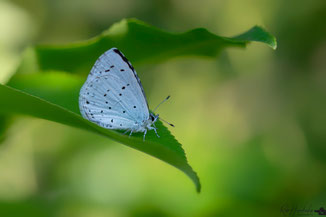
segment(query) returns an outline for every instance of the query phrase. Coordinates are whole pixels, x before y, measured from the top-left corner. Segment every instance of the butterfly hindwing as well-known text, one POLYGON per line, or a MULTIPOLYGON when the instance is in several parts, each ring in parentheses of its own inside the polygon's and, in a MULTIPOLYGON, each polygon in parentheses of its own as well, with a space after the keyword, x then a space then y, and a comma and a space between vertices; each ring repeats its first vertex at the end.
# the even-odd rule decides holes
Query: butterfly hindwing
POLYGON ((87 79, 80 92, 80 96, 79 103, 81 112, 84 117, 97 124, 103 127, 111 129, 132 129, 138 126, 137 123, 147 120, 149 117, 149 113, 146 99, 139 79, 131 64, 125 58, 120 51, 116 52, 117 48, 112 48, 99 57, 92 69, 87 79))

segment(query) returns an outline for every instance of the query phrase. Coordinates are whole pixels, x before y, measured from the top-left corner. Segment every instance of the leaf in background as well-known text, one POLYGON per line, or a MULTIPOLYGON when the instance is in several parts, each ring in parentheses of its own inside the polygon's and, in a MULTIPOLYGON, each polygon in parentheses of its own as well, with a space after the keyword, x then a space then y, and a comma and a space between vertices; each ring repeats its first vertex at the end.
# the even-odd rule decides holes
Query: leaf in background
POLYGON ((241 40, 245 42, 255 41, 264 43, 268 45, 275 50, 277 47, 277 43, 276 38, 261 27, 257 26, 256 26, 244 33, 235 37, 232 38, 236 40, 241 40))
POLYGON ((0 146, 2 143, 6 138, 8 129, 12 121, 10 116, 0 114, 0 146))
POLYGON ((131 61, 136 64, 154 61, 162 61, 174 57, 188 55, 215 56, 225 47, 243 47, 250 41, 261 41, 272 47, 276 46, 274 37, 259 27, 255 27, 242 35, 232 38, 221 37, 213 34, 204 29, 195 29, 185 33, 177 34, 168 33, 134 19, 128 19, 115 24, 101 35, 89 40, 63 46, 38 46, 26 50, 22 63, 16 74, 6 86, 0 84, 0 113, 10 114, 15 113, 23 114, 45 119, 95 132, 108 137, 114 140, 158 158, 172 165, 186 173, 196 185, 197 191, 200 191, 200 184, 198 176, 189 165, 181 145, 161 122, 157 122, 158 131, 161 137, 157 138, 154 132, 150 131, 144 143, 142 139, 142 133, 134 134, 131 138, 118 132, 102 128, 84 119, 80 114, 78 106, 78 95, 84 79, 70 73, 82 73, 86 75, 100 55, 112 47, 117 47, 122 50, 131 61))
POLYGON ((106 31, 100 35, 89 40, 66 45, 57 45, 53 46, 43 45, 39 45, 25 53, 25 56, 19 69, 20 72, 25 72, 31 69, 38 71, 49 70, 66 71, 72 73, 88 73, 96 60, 100 55, 112 47, 116 47, 122 51, 134 65, 143 63, 163 61, 174 57, 188 55, 215 57, 223 48, 230 47, 245 47, 248 42, 255 41, 264 43, 275 49, 276 47, 276 38, 260 27, 256 26, 244 33, 236 37, 230 38, 218 36, 209 32, 205 29, 201 28, 194 29, 184 33, 170 33, 144 23, 135 19, 125 19, 113 25, 106 31))
POLYGON ((0 216, 7 217, 29 216, 38 217, 45 217, 43 216, 51 217, 58 216, 53 214, 57 212, 56 211, 55 206, 49 202, 48 198, 37 196, 39 197, 30 197, 25 199, 8 201, 0 200, 0 216))

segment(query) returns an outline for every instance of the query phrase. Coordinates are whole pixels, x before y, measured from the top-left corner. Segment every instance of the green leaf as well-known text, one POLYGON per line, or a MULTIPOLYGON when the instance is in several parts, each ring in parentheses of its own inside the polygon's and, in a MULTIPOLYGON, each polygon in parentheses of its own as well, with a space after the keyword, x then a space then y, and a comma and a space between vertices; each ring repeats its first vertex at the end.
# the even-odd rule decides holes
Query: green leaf
POLYGON ((261 42, 266 44, 273 48, 275 50, 277 47, 277 43, 276 38, 261 27, 257 26, 256 26, 244 33, 235 37, 232 38, 236 40, 241 40, 248 43, 248 42, 252 41, 261 42))
POLYGON ((159 121, 155 122, 160 136, 158 139, 153 131, 148 132, 144 143, 142 133, 136 133, 129 137, 119 132, 105 129, 94 124, 85 119, 80 115, 78 107, 78 94, 83 82, 80 77, 60 72, 52 72, 50 73, 20 74, 15 76, 8 84, 10 86, 0 85, 0 113, 15 113, 28 115, 57 122, 95 132, 110 138, 121 143, 136 149, 142 151, 176 167, 185 173, 192 179, 196 186, 197 191, 200 192, 200 184, 198 176, 193 170, 188 163, 183 149, 180 144, 163 124, 159 121))
POLYGON ((250 41, 255 41, 264 43, 275 49, 276 47, 276 38, 257 25, 247 32, 235 37, 230 38, 218 36, 202 28, 193 29, 184 33, 170 33, 144 23, 135 19, 125 19, 113 25, 109 29, 98 36, 88 40, 66 45, 39 45, 27 52, 21 66, 19 71, 23 71, 32 69, 38 71, 49 70, 66 71, 72 73, 81 73, 88 74, 91 68, 98 57, 107 50, 115 46, 122 51, 134 65, 167 60, 174 57, 188 55, 215 57, 223 49, 229 47, 245 47, 250 41))
POLYGON ((11 118, 5 115, 1 115, 0 113, 0 147, 2 143, 6 138, 7 134, 7 131, 11 123, 11 118))
POLYGON ((6 86, 0 84, 0 113, 9 114, 15 113, 28 115, 49 120, 95 132, 155 157, 178 168, 189 176, 195 184, 197 191, 200 191, 200 184, 198 176, 189 165, 181 145, 161 122, 157 122, 158 131, 161 137, 157 138, 154 132, 149 132, 144 143, 141 133, 135 134, 130 138, 120 132, 104 129, 82 118, 78 106, 78 95, 86 74, 88 74, 96 59, 104 52, 112 47, 117 47, 128 57, 133 64, 141 64, 162 61, 175 57, 189 55, 215 57, 223 49, 229 47, 245 47, 250 41, 260 41, 274 48, 276 44, 275 38, 260 27, 255 27, 247 32, 236 37, 230 38, 215 35, 201 28, 178 34, 166 32, 134 19, 125 19, 111 27, 100 35, 89 40, 66 45, 60 45, 52 46, 40 45, 27 49, 17 73, 6 86))

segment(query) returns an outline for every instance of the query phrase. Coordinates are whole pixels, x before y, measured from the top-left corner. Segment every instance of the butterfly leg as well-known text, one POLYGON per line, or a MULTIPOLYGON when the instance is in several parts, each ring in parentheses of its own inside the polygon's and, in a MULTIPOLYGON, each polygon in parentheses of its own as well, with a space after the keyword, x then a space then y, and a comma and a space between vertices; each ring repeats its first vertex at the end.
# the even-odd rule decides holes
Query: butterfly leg
POLYGON ((158 138, 160 138, 160 137, 157 132, 157 130, 158 129, 154 128, 153 129, 155 132, 158 138))
POLYGON ((126 130, 123 134, 127 134, 130 130, 126 130))
POLYGON ((159 139, 160 137, 157 132, 157 129, 154 123, 153 122, 154 130, 155 132, 158 137, 159 139))
POLYGON ((143 141, 145 141, 145 137, 147 133, 147 128, 144 132, 143 141))
POLYGON ((132 134, 133 132, 132 129, 129 135, 129 138, 132 134))

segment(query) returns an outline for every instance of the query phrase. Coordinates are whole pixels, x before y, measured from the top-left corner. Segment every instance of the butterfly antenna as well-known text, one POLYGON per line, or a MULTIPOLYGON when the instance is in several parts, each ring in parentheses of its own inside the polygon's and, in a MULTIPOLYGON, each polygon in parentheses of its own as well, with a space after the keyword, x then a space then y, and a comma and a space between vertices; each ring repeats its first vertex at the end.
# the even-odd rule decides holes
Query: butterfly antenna
POLYGON ((160 117, 159 119, 173 127, 174 127, 176 126, 172 124, 165 120, 160 117))
MULTIPOLYGON (((168 96, 160 103, 159 103, 153 111, 153 113, 156 111, 159 106, 170 98, 170 96, 168 96)), ((176 127, 174 125, 165 120, 160 117, 159 119, 173 127, 176 127)), ((157 116, 158 118, 158 115, 157 116)))
POLYGON ((170 96, 168 96, 160 103, 159 103, 153 111, 153 114, 159 106, 170 98, 170 96))

